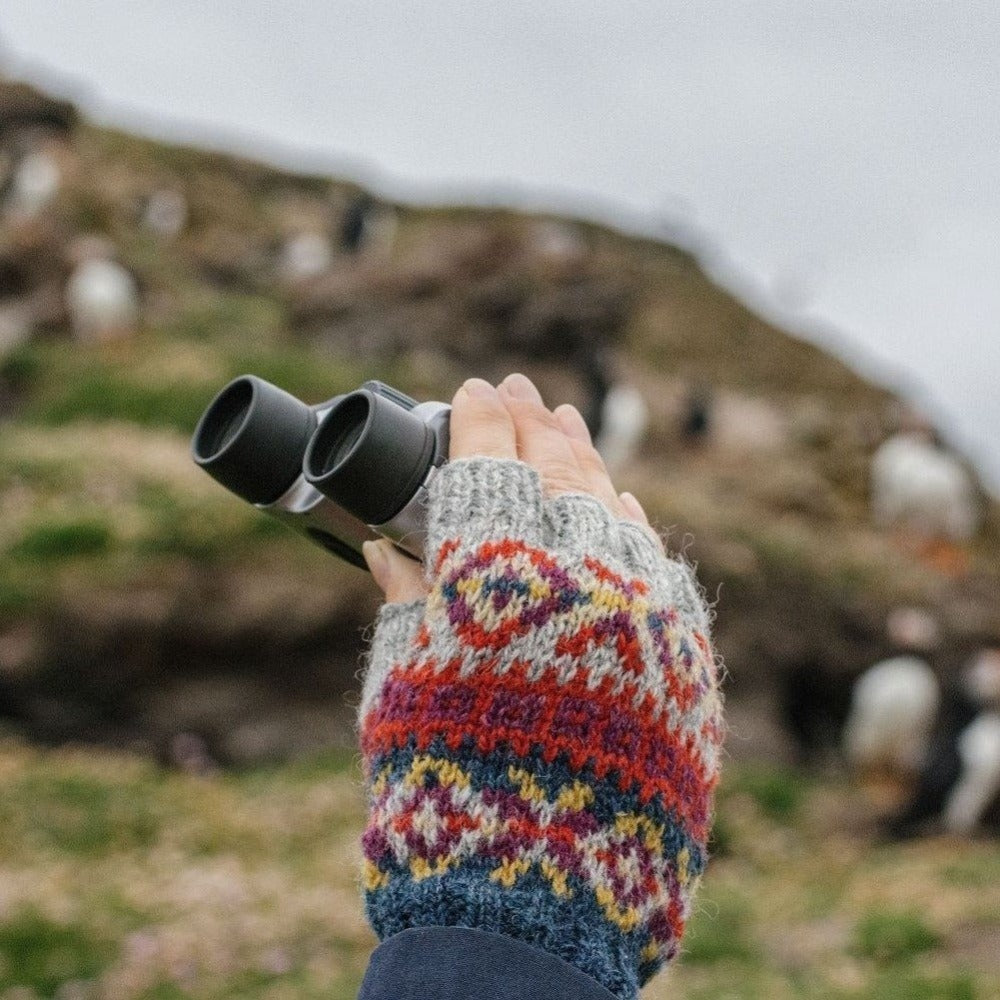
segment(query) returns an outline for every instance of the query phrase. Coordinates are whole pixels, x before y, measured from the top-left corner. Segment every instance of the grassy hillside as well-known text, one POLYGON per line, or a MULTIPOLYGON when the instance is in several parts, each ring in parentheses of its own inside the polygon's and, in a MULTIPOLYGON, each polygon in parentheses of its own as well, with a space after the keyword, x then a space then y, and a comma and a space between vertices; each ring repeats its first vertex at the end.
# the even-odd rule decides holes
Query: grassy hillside
MULTIPOLYGON (((653 422, 640 454, 618 477, 692 558, 717 606, 716 643, 728 666, 732 732, 712 865, 680 966, 650 987, 646 997, 985 1000, 1000 996, 997 847, 938 839, 902 847, 876 844, 873 818, 882 807, 838 777, 808 778, 782 768, 770 718, 777 679, 804 660, 847 675, 886 651, 885 612, 900 600, 926 605, 941 616, 948 641, 937 665, 946 674, 982 640, 1000 641, 1000 522, 995 505, 959 569, 932 563, 869 525, 866 468, 874 447, 899 424, 900 401, 827 354, 768 324, 708 280, 694 259, 676 248, 583 223, 493 210, 396 208, 395 241, 359 255, 336 253, 324 273, 302 283, 282 278, 282 246, 304 230, 332 237, 357 188, 339 180, 298 176, 239 159, 151 142, 78 122, 62 107, 59 196, 31 221, 0 216, 0 323, 30 312, 30 329, 0 343, 0 992, 1 1000, 343 999, 354 995, 373 942, 362 921, 356 881, 362 806, 350 721, 363 635, 378 603, 371 581, 229 496, 191 464, 187 444, 200 411, 226 379, 252 371, 313 403, 378 376, 420 397, 447 398, 464 377, 526 370, 552 403, 584 397, 565 343, 593 345, 647 398, 653 422), (131 337, 97 345, 75 341, 61 295, 82 235, 104 237, 142 287, 142 323, 131 337), (699 385, 712 391, 716 429, 697 449, 682 443, 684 400, 699 385), (157 234, 142 221, 149 196, 162 189, 183 193, 189 216, 177 235, 157 234), (155 762, 175 760, 177 738, 198 738, 200 777, 155 762)), ((29 99, 0 83, 0 152, 12 111, 29 99)))
MULTIPOLYGON (((160 144, 80 123, 58 145, 63 184, 55 201, 27 224, 4 218, 0 236, 0 308, 30 306, 36 317, 31 335, 0 355, 0 709, 43 739, 88 738, 159 745, 190 722, 171 709, 208 675, 266 678, 287 721, 353 687, 362 630, 376 608, 368 580, 257 515, 200 474, 187 458, 189 436, 204 405, 227 379, 251 370, 313 403, 378 376, 422 397, 447 398, 464 377, 525 369, 553 402, 582 400, 583 386, 566 343, 607 353, 614 370, 641 389, 653 414, 642 453, 619 477, 700 565, 703 582, 720 599, 716 639, 732 673, 731 693, 767 688, 788 665, 816 655, 847 674, 886 649, 883 624, 887 607, 903 599, 938 608, 953 642, 946 670, 984 636, 1000 636, 996 510, 968 556, 970 572, 956 579, 868 526, 866 470, 869 454, 897 422, 900 402, 829 355, 766 323, 706 278, 693 258, 673 247, 590 225, 496 210, 395 208, 396 239, 375 252, 336 254, 322 275, 295 283, 282 277, 283 246, 299 232, 319 232, 331 240, 357 188, 341 181, 291 174, 226 156, 160 144), (142 327, 130 338, 99 345, 74 341, 60 294, 82 235, 102 236, 141 283, 142 327), (709 446, 685 449, 680 432, 685 396, 700 385, 713 393, 717 429, 709 446), (149 197, 162 189, 183 194, 187 222, 175 236, 156 233, 142 220, 149 197)), ((201 727, 228 758, 226 720, 240 700, 219 695, 219 712, 201 727)), ((278 737, 248 755, 252 759, 302 748, 278 737)))

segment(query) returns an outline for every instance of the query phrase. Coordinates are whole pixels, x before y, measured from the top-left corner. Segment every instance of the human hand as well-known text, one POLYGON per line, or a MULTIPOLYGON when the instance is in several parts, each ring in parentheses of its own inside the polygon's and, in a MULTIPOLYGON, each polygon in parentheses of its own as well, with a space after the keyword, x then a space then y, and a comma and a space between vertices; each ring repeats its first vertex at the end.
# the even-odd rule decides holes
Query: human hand
POLYGON ((363 840, 367 912, 380 938, 416 927, 464 926, 506 935, 561 957, 628 1000, 662 963, 675 955, 704 865, 722 733, 718 672, 709 641, 709 614, 688 566, 668 557, 637 503, 616 491, 573 408, 549 411, 527 378, 514 375, 496 389, 472 379, 456 394, 451 421, 451 459, 430 482, 425 563, 420 568, 381 541, 364 553, 387 597, 375 629, 360 705, 360 738, 372 811, 363 840))
MULTIPOLYGON (((483 456, 505 459, 520 459, 538 471, 546 497, 564 493, 580 493, 598 498, 615 517, 631 520, 645 527, 662 548, 662 543, 651 527, 641 504, 630 492, 617 493, 580 413, 568 403, 549 411, 536 387, 523 374, 511 374, 496 388, 479 378, 469 379, 454 395, 450 420, 450 460, 483 456)), ((386 539, 364 544, 364 556, 375 581, 389 603, 405 603, 425 597, 429 589, 421 566, 400 552, 386 539)))

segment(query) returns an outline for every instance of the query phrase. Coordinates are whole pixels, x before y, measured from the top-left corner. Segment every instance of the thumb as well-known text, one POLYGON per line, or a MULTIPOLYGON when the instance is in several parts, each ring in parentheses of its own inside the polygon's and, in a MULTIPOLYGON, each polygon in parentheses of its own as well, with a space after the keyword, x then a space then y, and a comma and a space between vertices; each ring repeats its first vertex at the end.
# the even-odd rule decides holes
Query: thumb
POLYGON ((363 554, 375 582, 383 592, 387 603, 406 603, 424 598, 427 594, 428 590, 423 578, 423 568, 420 563, 404 555, 386 539, 375 541, 367 541, 363 543, 363 554))

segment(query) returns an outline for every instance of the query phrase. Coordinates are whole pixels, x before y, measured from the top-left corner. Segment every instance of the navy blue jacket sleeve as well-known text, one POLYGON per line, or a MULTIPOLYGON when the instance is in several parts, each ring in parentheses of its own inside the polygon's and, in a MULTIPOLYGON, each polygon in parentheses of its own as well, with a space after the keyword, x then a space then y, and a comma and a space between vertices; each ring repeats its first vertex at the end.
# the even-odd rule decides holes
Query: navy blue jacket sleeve
POLYGON ((461 927, 424 927, 407 930, 386 939, 373 953, 358 1000, 619 1000, 595 980, 560 958, 520 941, 499 934, 461 927))

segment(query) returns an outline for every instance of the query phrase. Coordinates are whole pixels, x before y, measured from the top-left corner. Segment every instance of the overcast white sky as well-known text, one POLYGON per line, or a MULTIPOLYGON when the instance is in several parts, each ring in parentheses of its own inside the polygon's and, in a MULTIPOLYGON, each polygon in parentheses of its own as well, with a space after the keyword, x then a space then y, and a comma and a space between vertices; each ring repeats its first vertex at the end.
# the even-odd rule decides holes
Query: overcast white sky
POLYGON ((883 376, 911 386, 1000 484, 1000 5, 991 0, 885 0, 866 4, 836 0, 612 0, 508 0, 500 4, 326 0, 3 0, 0 17, 5 64, 37 78, 57 72, 86 87, 80 100, 97 117, 159 134, 231 145, 290 163, 340 169, 395 195, 421 199, 474 198, 556 206, 661 232, 678 223, 702 236, 711 268, 753 302, 793 328, 881 366, 883 376))

